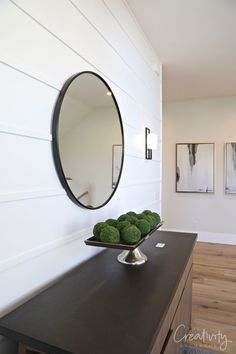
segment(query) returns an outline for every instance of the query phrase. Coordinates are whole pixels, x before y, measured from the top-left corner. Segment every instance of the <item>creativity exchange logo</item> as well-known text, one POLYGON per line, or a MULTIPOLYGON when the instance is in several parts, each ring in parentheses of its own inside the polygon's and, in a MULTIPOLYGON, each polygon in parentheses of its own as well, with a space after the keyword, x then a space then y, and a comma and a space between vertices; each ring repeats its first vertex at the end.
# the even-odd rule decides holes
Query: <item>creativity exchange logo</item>
MULTIPOLYGON (((174 333, 174 342, 177 343, 182 343, 184 342, 194 346, 196 342, 199 347, 202 345, 202 346, 215 347, 213 348, 222 351, 220 352, 224 352, 227 350, 229 343, 232 343, 232 341, 228 339, 226 335, 221 332, 220 330, 212 331, 211 332, 204 329, 191 331, 188 333, 186 326, 184 324, 180 324, 176 329, 174 333)), ((195 351, 192 353, 194 354, 197 352, 195 351)))

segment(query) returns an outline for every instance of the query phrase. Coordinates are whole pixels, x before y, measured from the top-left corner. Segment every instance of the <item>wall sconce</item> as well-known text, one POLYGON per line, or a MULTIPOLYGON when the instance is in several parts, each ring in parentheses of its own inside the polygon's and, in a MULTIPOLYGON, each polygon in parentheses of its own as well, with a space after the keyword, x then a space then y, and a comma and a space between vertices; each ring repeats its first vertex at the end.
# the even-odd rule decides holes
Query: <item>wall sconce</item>
POLYGON ((152 150, 158 149, 157 148, 157 135, 152 133, 151 133, 149 128, 145 128, 145 158, 148 159, 152 159, 152 150))

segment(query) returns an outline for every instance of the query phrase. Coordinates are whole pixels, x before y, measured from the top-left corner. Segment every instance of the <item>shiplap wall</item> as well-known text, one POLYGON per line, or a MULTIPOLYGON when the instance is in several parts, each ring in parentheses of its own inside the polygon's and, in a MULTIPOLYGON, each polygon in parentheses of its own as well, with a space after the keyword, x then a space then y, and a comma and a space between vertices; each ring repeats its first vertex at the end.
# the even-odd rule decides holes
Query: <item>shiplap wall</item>
POLYGON ((90 235, 92 226, 97 222, 129 210, 141 211, 147 207, 160 212, 161 188, 161 67, 157 58, 142 33, 124 1, 120 0, 0 0, 0 76, 1 80, 0 89, 0 163, 1 167, 0 188, 0 285, 0 315, 4 314, 46 286, 66 271, 96 253, 96 248, 85 246, 83 241, 90 235), (120 184, 114 197, 104 208, 92 211, 81 208, 72 203, 65 193, 55 171, 51 148, 51 128, 52 114, 57 96, 64 82, 72 75, 83 70, 92 70, 103 76, 111 87, 118 101, 124 125, 125 143, 125 158, 123 172, 120 184), (144 160, 144 130, 146 126, 158 135, 159 145, 152 161, 144 160))

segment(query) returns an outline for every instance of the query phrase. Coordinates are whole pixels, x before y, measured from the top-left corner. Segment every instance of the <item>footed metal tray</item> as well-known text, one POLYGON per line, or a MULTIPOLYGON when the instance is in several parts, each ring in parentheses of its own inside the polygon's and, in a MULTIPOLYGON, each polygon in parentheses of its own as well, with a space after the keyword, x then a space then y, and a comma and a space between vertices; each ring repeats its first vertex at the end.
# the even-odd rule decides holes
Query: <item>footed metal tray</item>
POLYGON ((134 265, 138 265, 146 263, 147 259, 147 256, 142 253, 138 248, 142 243, 146 240, 158 229, 163 225, 163 221, 161 221, 151 232, 144 237, 140 239, 137 243, 133 245, 129 245, 122 243, 118 243, 114 244, 110 243, 106 243, 101 241, 96 240, 95 236, 93 236, 84 241, 86 245, 101 247, 111 248, 124 250, 117 258, 118 261, 124 264, 134 265))

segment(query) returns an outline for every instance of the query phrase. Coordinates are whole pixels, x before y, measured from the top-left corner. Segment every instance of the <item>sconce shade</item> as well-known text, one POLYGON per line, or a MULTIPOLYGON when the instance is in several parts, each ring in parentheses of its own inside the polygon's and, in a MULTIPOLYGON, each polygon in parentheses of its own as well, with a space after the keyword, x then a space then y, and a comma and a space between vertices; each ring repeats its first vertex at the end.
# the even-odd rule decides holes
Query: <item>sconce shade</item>
POLYGON ((147 136, 147 148, 150 149, 156 150, 157 148, 157 135, 153 133, 149 133, 147 136))
POLYGON ((145 158, 148 159, 152 159, 152 151, 153 149, 157 149, 157 135, 152 133, 151 133, 149 128, 145 128, 145 158))

